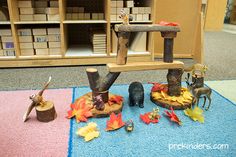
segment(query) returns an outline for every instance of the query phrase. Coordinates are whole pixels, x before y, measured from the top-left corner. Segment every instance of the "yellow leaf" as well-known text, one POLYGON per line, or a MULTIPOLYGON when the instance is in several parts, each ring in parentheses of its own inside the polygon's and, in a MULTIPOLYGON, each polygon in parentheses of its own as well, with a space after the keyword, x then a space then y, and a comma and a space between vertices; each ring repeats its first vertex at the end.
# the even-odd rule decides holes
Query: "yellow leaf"
POLYGON ((198 107, 196 107, 193 109, 187 108, 189 109, 184 110, 185 115, 191 118, 191 119, 195 121, 199 121, 200 123, 204 123, 204 121, 203 110, 198 107))
POLYGON ((87 142, 95 138, 99 137, 99 132, 97 131, 91 131, 93 132, 88 132, 90 133, 86 134, 85 138, 84 138, 86 142, 87 142))

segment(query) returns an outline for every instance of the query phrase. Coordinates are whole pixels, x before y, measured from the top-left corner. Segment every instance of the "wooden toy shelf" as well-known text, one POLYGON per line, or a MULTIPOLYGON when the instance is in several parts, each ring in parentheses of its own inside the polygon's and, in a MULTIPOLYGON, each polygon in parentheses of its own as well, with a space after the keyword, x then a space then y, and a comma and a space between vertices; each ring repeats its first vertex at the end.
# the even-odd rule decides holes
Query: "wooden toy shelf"
MULTIPOLYGON (((114 43, 117 43, 117 39, 113 38, 114 25, 121 23, 120 19, 118 18, 121 8, 124 8, 130 12, 134 19, 130 24, 154 24, 157 20, 156 16, 157 10, 158 0, 129 0, 129 3, 121 0, 47 0, 45 4, 45 0, 5 0, 7 5, 10 19, 7 21, 0 21, 0 33, 4 27, 11 30, 12 42, 14 45, 14 56, 10 53, 11 56, 6 56, 1 45, 0 48, 0 68, 9 67, 26 67, 49 66, 78 65, 101 64, 114 63, 116 60, 116 52, 114 43), (92 34, 91 33, 95 27, 100 27, 104 32, 103 36, 99 38, 96 33, 92 34), (19 31, 22 29, 29 29, 32 33, 27 37, 19 36, 19 31), (34 34, 34 30, 39 28, 47 31, 42 34, 34 34), (43 44, 34 41, 39 38, 43 40, 45 36, 47 38, 43 44), (51 34, 49 32, 51 28, 58 28, 58 32, 51 34), (102 42, 102 46, 100 45, 96 47, 95 44, 102 42), (98 53, 94 53, 95 48, 98 53), (60 39, 56 40, 57 35, 60 39), (81 39, 85 39, 85 41, 81 41, 81 39), (100 51, 105 49, 105 52, 100 51), (133 5, 131 1, 135 2, 133 5), (87 30, 83 28, 89 28, 87 30), (91 34, 93 38, 91 40, 91 34)), ((140 61, 144 62, 153 61, 154 57, 154 53, 156 45, 154 41, 156 37, 153 32, 148 32, 145 37, 146 43, 140 52, 135 50, 130 47, 128 54, 128 62, 136 62, 140 61)))

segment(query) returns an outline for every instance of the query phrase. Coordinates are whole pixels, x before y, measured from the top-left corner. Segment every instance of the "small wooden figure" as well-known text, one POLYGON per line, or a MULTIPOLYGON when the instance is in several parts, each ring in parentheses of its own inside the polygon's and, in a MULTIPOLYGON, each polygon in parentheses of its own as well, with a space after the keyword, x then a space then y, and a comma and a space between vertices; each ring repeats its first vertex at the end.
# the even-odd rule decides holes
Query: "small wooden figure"
POLYGON ((35 106, 36 111, 37 119, 42 122, 48 122, 53 120, 57 117, 53 102, 48 101, 44 101, 43 98, 43 93, 49 85, 50 81, 51 81, 51 77, 49 77, 49 79, 47 83, 46 83, 44 87, 38 94, 33 94, 35 95, 30 96, 30 98, 32 101, 31 105, 28 108, 26 112, 23 117, 23 121, 25 122, 27 120, 30 113, 35 106))

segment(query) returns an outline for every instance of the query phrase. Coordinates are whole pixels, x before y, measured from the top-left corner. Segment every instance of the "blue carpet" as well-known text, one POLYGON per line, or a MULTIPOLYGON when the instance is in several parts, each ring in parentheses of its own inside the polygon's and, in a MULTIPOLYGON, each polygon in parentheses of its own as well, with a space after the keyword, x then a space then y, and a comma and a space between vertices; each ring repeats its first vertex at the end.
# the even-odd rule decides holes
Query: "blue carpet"
MULTIPOLYGON (((110 92, 121 95, 125 98, 125 104, 123 109, 122 116, 124 121, 131 119, 134 121, 135 127, 133 133, 128 133, 122 128, 119 130, 112 132, 105 132, 107 118, 93 118, 89 119, 89 122, 96 122, 100 131, 100 137, 88 143, 84 142, 83 138, 77 137, 76 133, 77 129, 86 125, 86 123, 77 124, 74 119, 71 120, 68 156, 75 157, 88 157, 92 156, 99 157, 108 157, 112 156, 116 157, 120 156, 127 157, 143 157, 147 156, 150 157, 159 156, 163 157, 174 156, 189 156, 194 157, 205 156, 209 157, 224 156, 236 157, 236 106, 232 103, 214 91, 212 95, 212 105, 209 111, 204 112, 205 119, 205 123, 201 124, 198 122, 194 122, 184 115, 183 111, 176 111, 176 113, 183 122, 183 126, 179 126, 176 124, 171 122, 165 117, 163 113, 166 109, 160 108, 161 119, 159 123, 147 125, 141 122, 139 115, 152 110, 156 105, 151 102, 149 93, 152 85, 144 85, 145 91, 145 108, 141 109, 137 107, 128 107, 128 85, 120 85, 111 87, 110 92), (228 149, 219 149, 221 148, 212 149, 215 144, 227 144, 228 149), (171 146, 175 147, 175 149, 169 149, 171 146), (180 144, 178 145, 170 145, 172 144, 180 144)), ((91 90, 87 87, 74 88, 73 97, 74 100, 91 90)))

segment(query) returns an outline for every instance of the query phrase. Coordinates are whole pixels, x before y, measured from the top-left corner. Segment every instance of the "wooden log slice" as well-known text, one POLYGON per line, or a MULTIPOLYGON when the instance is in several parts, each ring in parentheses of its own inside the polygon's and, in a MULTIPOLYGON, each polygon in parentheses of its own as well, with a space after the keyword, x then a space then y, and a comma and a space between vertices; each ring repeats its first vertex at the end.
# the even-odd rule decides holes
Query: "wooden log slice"
MULTIPOLYGON (((122 110, 123 106, 123 102, 119 103, 121 104, 114 104, 110 106, 108 103, 105 103, 105 107, 103 111, 98 110, 94 107, 91 111, 93 115, 93 117, 99 118, 102 117, 108 117, 113 111, 116 114, 120 113, 122 110)), ((81 99, 86 99, 86 104, 90 106, 91 108, 93 103, 92 98, 92 93, 90 93, 92 92, 88 93, 82 96, 75 101, 79 101, 81 99)), ((116 95, 109 93, 109 98, 113 96, 117 96, 116 95)))
POLYGON ((150 96, 151 101, 157 105, 164 108, 170 109, 171 107, 175 110, 183 110, 191 107, 191 103, 186 103, 182 104, 178 102, 169 101, 164 99, 157 99, 159 100, 154 99, 153 95, 152 94, 154 93, 151 93, 150 96))
POLYGON ((36 111, 37 119, 42 122, 48 122, 54 120, 57 116, 55 108, 53 102, 47 101, 45 103, 44 101, 44 106, 36 106, 36 111))

